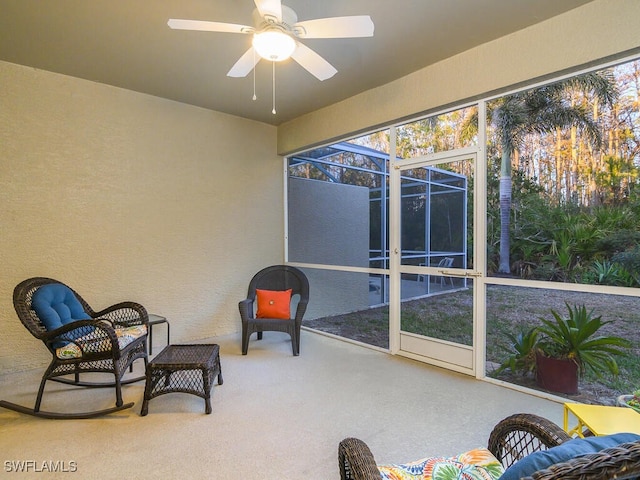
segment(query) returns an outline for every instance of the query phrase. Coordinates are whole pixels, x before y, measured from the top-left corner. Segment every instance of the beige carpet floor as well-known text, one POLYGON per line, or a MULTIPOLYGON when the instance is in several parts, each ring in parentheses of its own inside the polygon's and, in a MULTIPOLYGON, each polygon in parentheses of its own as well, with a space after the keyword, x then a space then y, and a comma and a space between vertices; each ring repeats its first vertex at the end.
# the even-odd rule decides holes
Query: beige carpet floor
MULTIPOLYGON (((3 462, 0 478, 166 479, 338 479, 337 446, 342 437, 355 436, 367 442, 379 462, 405 462, 432 455, 452 455, 477 446, 485 446, 492 426, 507 415, 522 412, 536 413, 562 424, 562 404, 394 356, 303 330, 300 357, 293 357, 287 335, 267 332, 259 343, 253 336, 247 356, 241 356, 239 336, 233 335, 209 340, 220 345, 224 384, 212 387, 212 413, 206 416, 202 398, 180 393, 161 396, 151 401, 147 417, 139 416, 144 388, 143 382, 124 387, 124 400, 137 402, 132 409, 98 419, 65 421, 38 419, 0 408, 0 454, 3 462), (73 467, 77 472, 44 473, 35 471, 57 462, 59 467, 73 467), (31 474, 15 473, 20 462, 30 462, 31 474)), ((42 410, 88 410, 113 406, 113 391, 106 389, 77 389, 49 381, 42 410)), ((0 398, 32 407, 42 370, 0 377, 0 398)), ((137 373, 142 373, 141 361, 137 373)))

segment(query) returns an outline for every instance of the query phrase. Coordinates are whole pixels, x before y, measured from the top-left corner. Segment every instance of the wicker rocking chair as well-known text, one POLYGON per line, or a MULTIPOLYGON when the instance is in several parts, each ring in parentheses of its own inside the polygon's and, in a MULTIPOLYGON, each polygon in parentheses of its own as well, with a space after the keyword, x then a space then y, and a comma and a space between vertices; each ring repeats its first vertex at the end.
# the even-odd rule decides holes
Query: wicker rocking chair
MULTIPOLYGON (((487 448, 506 469, 529 455, 556 447, 571 439, 568 434, 553 422, 533 414, 517 414, 506 418, 495 426, 490 435, 487 448)), ((528 480, 588 480, 629 479, 640 478, 640 441, 632 441, 557 463, 535 472, 524 478, 528 480)), ((381 476, 374 457, 366 443, 356 438, 346 438, 340 442, 338 449, 338 460, 341 480, 380 480, 381 476)))
POLYGON ((123 404, 121 386, 142 380, 144 376, 123 380, 124 375, 136 359, 142 358, 147 364, 147 351, 146 347, 148 315, 143 306, 133 302, 121 302, 96 313, 78 293, 60 282, 49 278, 38 277, 25 280, 15 287, 13 299, 15 309, 20 320, 33 336, 43 342, 52 355, 52 359, 43 376, 33 409, 2 400, 0 406, 15 411, 44 418, 67 419, 91 418, 133 407, 134 402, 123 404), (115 407, 96 411, 73 413, 46 412, 40 410, 45 384, 49 380, 82 387, 115 387, 116 401, 115 407), (114 376, 114 381, 103 383, 81 381, 80 375, 89 372, 109 373, 114 376))

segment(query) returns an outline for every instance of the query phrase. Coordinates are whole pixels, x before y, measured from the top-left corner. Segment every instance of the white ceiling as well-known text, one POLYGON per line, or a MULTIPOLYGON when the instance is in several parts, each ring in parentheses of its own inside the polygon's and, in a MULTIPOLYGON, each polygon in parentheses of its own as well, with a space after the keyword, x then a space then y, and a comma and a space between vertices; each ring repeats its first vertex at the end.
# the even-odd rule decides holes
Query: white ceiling
POLYGON ((250 45, 250 35, 172 30, 165 24, 169 18, 184 18, 251 25, 252 12, 255 6, 252 0, 0 0, 0 60, 34 67, 120 87, 276 125, 398 78, 433 63, 587 3, 592 0, 284 0, 297 14, 299 20, 348 15, 370 15, 375 25, 373 38, 307 40, 303 41, 337 68, 338 74, 322 83, 290 59, 276 66, 277 115, 271 113, 271 63, 262 60, 256 70, 257 100, 253 102, 253 74, 243 78, 230 78, 225 74, 250 45))

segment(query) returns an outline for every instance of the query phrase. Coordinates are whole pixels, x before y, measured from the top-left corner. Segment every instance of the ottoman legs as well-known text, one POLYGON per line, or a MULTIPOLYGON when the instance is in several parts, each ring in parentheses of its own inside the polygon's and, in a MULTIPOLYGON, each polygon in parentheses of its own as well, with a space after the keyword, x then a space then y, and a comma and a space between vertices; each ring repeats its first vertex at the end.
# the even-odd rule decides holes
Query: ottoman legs
POLYGON ((212 380, 217 376, 219 385, 223 384, 219 354, 219 348, 216 344, 208 345, 202 344, 200 345, 169 345, 155 358, 147 365, 144 397, 140 415, 145 417, 148 413, 148 405, 150 400, 163 394, 180 392, 187 393, 202 397, 205 402, 205 411, 207 415, 212 412, 211 401, 212 380))

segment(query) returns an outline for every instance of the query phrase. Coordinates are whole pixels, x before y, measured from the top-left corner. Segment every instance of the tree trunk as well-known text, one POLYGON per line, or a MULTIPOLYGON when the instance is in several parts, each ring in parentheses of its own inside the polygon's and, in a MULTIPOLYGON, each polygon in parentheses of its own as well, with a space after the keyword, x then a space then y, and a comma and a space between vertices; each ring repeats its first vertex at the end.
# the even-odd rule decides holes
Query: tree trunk
POLYGON ((577 139, 577 128, 573 125, 570 130, 570 155, 569 166, 566 173, 567 177, 567 191, 568 201, 578 201, 577 180, 579 168, 579 163, 577 139))
POLYGON ((561 204, 562 198, 562 166, 561 162, 562 158, 561 149, 562 145, 561 138, 561 132, 559 128, 556 128, 555 135, 556 144, 554 153, 555 159, 555 170, 556 192, 556 200, 558 205, 561 204))
POLYGON ((500 230, 499 273, 510 273, 510 217, 512 193, 511 164, 511 155, 507 148, 503 148, 501 167, 501 174, 499 188, 500 212, 501 228, 500 230))

